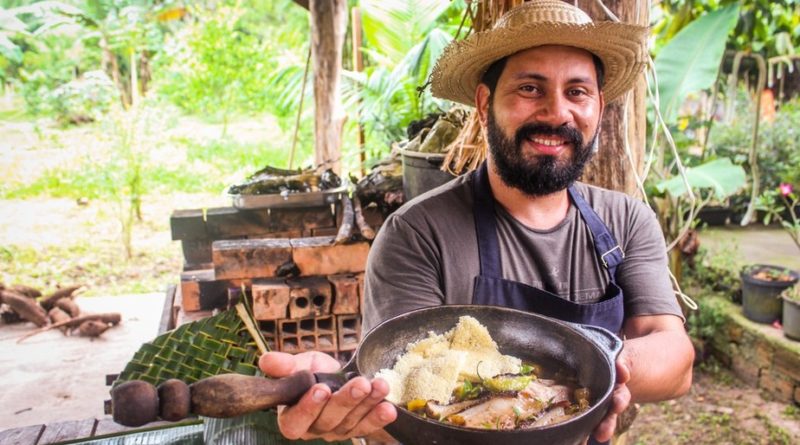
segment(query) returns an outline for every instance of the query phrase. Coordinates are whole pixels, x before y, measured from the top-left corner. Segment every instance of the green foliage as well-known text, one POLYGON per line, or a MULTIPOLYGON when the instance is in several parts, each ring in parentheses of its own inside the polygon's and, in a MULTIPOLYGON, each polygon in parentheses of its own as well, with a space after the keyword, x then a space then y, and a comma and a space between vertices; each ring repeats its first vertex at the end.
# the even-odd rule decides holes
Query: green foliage
POLYGON ((697 257, 688 272, 688 274, 699 286, 709 288, 715 291, 721 292, 727 295, 734 295, 738 290, 740 286, 740 279, 738 274, 739 266, 736 259, 741 257, 736 246, 725 246, 717 252, 711 252, 705 248, 701 247, 697 257))
POLYGON ((168 42, 168 48, 163 57, 156 61, 158 92, 186 111, 214 116, 226 120, 232 112, 259 112, 267 109, 271 98, 269 94, 269 73, 274 67, 274 63, 268 55, 274 51, 268 41, 244 28, 241 21, 246 11, 239 5, 224 1, 216 10, 192 9, 198 21, 188 26, 168 42))
POLYGON ((79 123, 97 120, 101 118, 103 113, 107 112, 112 103, 118 100, 118 92, 113 83, 103 71, 96 70, 85 73, 81 78, 73 80, 56 88, 46 96, 49 107, 55 114, 57 119, 63 123, 79 123))
POLYGON ((702 299, 698 301, 698 310, 691 312, 687 319, 688 333, 693 337, 704 341, 709 339, 715 335, 725 324, 727 317, 721 302, 710 299, 702 299))
POLYGON ((686 168, 685 177, 674 177, 656 184, 656 188, 661 192, 666 192, 675 197, 685 196, 688 192, 687 184, 692 189, 701 192, 707 190, 713 198, 721 201, 734 194, 745 185, 745 171, 741 166, 735 165, 727 157, 710 161, 698 166, 686 168))
MULTIPOLYGON (((800 98, 796 98, 780 106, 776 113, 774 121, 762 121, 759 130, 758 152, 760 190, 774 190, 780 183, 800 184, 800 171, 797 167, 800 163, 800 129, 796 126, 800 119, 800 98)), ((708 149, 714 156, 730 158, 735 163, 742 166, 749 175, 751 170, 749 154, 754 116, 754 106, 745 93, 740 91, 735 103, 736 114, 731 124, 725 125, 715 125, 710 132, 708 149)))
POLYGON ((654 32, 657 37, 656 48, 668 41, 693 20, 705 13, 735 4, 740 6, 740 18, 727 43, 727 49, 761 53, 768 57, 793 53, 800 43, 800 4, 796 0, 666 0, 659 2, 652 15, 655 20, 654 32))
POLYGON ((660 99, 660 109, 665 123, 672 124, 677 119, 679 109, 688 94, 710 87, 718 77, 719 64, 725 48, 726 38, 737 22, 739 10, 736 4, 703 15, 684 28, 668 42, 658 54, 655 61, 660 99))

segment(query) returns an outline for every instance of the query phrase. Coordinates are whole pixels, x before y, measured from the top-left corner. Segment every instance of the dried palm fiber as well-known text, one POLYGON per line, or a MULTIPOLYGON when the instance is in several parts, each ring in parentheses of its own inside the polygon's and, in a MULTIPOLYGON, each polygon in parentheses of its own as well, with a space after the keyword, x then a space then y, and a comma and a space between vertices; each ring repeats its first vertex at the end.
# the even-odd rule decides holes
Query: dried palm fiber
POLYGON ((238 303, 235 308, 204 319, 182 325, 175 329, 159 336, 150 342, 143 344, 126 366, 116 381, 115 385, 131 380, 142 380, 157 386, 167 379, 176 378, 189 383, 208 377, 225 373, 235 373, 247 375, 255 375, 259 372, 257 362, 261 354, 267 351, 266 344, 251 315, 244 303, 238 303))
MULTIPOLYGON (((448 146, 446 150, 447 154, 443 162, 442 170, 455 175, 463 174, 476 169, 486 158, 487 148, 486 139, 476 111, 473 110, 455 141, 448 146)), ((524 0, 469 0, 464 16, 471 18, 472 25, 470 31, 463 37, 466 38, 471 32, 479 32, 493 27, 495 22, 507 11, 522 4, 524 0)))

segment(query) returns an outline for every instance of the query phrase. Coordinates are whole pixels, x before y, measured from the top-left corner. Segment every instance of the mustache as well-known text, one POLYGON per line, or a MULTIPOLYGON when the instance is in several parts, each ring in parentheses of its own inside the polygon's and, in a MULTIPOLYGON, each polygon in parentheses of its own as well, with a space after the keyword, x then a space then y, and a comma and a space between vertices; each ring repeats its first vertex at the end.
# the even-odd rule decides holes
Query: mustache
POLYGON ((581 134, 576 128, 563 125, 564 126, 553 127, 545 124, 527 123, 518 128, 515 135, 516 146, 519 147, 523 141, 534 135, 546 135, 557 136, 563 139, 567 142, 573 144, 574 147, 583 147, 583 138, 581 134))

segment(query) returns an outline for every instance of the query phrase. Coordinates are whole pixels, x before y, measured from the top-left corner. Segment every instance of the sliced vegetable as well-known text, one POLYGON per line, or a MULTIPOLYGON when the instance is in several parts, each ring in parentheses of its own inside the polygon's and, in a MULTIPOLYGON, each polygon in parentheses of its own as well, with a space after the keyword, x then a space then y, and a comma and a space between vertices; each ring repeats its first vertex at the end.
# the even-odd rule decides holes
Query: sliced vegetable
POLYGON ((484 379, 482 383, 488 389, 492 392, 521 391, 527 387, 529 383, 533 380, 533 376, 526 375, 522 376, 518 375, 512 375, 510 376, 502 375, 491 378, 484 379))

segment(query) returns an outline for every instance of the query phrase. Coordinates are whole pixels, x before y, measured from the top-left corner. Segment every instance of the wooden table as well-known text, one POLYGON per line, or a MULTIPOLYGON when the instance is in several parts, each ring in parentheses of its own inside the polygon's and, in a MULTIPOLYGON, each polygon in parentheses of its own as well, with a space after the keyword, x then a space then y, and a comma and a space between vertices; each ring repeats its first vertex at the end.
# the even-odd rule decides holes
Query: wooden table
MULTIPOLYGON (((28 426, 0 431, 0 445, 39 445, 63 443, 68 443, 78 441, 85 441, 91 438, 98 438, 114 436, 124 432, 145 431, 167 426, 176 426, 176 423, 166 422, 153 422, 144 427, 126 427, 118 424, 109 419, 87 419, 78 421, 68 421, 28 426)), ((193 423, 199 423, 201 420, 194 420, 193 423)), ((187 425, 193 424, 190 421, 187 425)))

